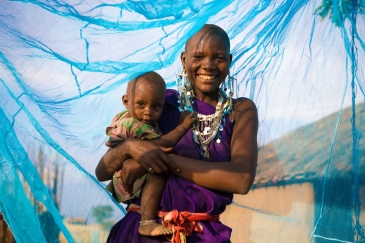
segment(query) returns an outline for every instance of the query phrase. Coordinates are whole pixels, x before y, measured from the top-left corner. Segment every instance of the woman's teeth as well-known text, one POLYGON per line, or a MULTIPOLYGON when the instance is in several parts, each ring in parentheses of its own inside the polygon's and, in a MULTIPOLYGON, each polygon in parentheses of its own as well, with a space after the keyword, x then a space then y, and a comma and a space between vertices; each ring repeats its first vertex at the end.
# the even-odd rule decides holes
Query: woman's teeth
POLYGON ((201 79, 206 80, 210 80, 214 79, 215 76, 201 75, 197 76, 201 79))

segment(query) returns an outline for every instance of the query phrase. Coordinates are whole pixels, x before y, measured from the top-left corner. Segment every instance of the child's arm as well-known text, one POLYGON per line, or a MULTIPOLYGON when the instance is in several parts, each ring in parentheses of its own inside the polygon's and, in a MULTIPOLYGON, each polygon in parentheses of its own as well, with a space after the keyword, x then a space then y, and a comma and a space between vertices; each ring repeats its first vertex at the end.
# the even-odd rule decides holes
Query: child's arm
POLYGON ((149 140, 158 146, 167 148, 174 147, 185 134, 192 126, 193 124, 196 120, 196 113, 183 112, 181 115, 182 121, 175 129, 168 133, 162 136, 161 137, 161 138, 157 139, 149 140))

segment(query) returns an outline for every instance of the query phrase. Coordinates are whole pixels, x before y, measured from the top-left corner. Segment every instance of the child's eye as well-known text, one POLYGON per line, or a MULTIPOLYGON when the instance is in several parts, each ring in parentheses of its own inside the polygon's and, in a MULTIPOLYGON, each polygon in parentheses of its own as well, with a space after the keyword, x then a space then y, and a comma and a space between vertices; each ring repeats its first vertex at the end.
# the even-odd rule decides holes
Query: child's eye
POLYGON ((154 109, 158 109, 162 107, 161 105, 154 105, 153 107, 154 109))
POLYGON ((144 107, 144 103, 142 102, 137 102, 137 105, 140 107, 144 107))

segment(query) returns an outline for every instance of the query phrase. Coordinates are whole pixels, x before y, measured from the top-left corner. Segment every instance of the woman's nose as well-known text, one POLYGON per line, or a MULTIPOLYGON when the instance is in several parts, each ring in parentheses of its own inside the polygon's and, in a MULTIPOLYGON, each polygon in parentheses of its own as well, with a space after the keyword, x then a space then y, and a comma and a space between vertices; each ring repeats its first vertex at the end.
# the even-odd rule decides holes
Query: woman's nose
POLYGON ((214 69, 215 65, 213 60, 210 58, 207 57, 203 59, 203 68, 210 69, 214 69))

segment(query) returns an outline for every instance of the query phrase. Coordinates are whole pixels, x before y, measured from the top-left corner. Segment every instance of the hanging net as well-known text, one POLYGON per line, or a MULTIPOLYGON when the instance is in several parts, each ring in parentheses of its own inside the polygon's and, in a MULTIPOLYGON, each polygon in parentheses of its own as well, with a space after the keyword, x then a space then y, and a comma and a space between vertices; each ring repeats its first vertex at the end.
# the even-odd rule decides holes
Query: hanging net
POLYGON ((124 109, 121 98, 125 91, 127 82, 143 72, 154 70, 163 76, 169 88, 175 88, 175 75, 181 68, 179 57, 186 41, 206 23, 216 24, 226 30, 231 40, 232 65, 230 73, 238 79, 239 95, 251 98, 257 104, 259 115, 259 158, 255 182, 250 192, 245 196, 235 195, 232 203, 220 219, 233 229, 231 242, 365 242, 365 165, 364 120, 365 12, 365 0, 298 0, 172 1, 130 0, 126 1, 82 0, 25 0, 13 1, 3 0, 0 5, 0 206, 2 228, 0 238, 20 242, 105 242, 111 226, 125 215, 125 205, 117 203, 105 189, 106 183, 100 183, 95 177, 94 170, 99 160, 107 150, 105 130, 114 115, 124 109))

